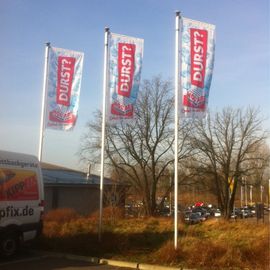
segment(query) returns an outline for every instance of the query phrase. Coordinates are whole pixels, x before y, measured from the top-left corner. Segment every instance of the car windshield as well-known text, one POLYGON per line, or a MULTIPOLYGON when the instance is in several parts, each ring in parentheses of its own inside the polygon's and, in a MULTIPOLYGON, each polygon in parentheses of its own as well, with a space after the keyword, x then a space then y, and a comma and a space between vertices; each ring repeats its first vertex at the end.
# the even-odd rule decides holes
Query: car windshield
POLYGON ((196 218, 199 217, 199 214, 197 213, 193 213, 189 216, 192 218, 196 218))

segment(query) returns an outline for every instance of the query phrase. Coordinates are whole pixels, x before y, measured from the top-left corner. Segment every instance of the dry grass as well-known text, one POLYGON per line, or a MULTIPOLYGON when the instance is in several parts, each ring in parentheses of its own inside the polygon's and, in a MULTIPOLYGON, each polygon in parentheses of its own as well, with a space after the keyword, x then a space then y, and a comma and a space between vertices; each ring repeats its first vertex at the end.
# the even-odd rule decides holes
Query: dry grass
POLYGON ((102 243, 98 243, 97 230, 98 219, 96 215, 89 217, 78 217, 74 219, 68 210, 59 210, 58 215, 49 213, 44 224, 44 235, 39 244, 43 248, 51 249, 79 254, 150 263, 165 265, 170 265, 194 268, 209 268, 214 269, 229 268, 268 269, 269 263, 269 227, 265 224, 258 224, 249 220, 241 220, 234 222, 213 219, 197 225, 190 226, 183 224, 179 224, 179 235, 178 250, 174 251, 173 238, 173 220, 169 218, 127 219, 115 218, 113 224, 111 221, 111 213, 107 210, 108 216, 104 218, 102 243), (60 215, 62 221, 65 220, 64 222, 59 222, 60 215), (51 219, 55 216, 56 220, 51 219), (65 218, 65 212, 68 216, 65 218))
MULTIPOLYGON (((120 219, 122 220, 124 217, 124 209, 116 207, 105 207, 107 208, 103 208, 102 216, 103 222, 107 223, 108 224, 114 224, 120 219)), ((99 210, 95 212, 89 217, 94 221, 98 221, 99 219, 99 210)))
POLYGON ((152 257, 154 262, 158 259, 168 264, 180 264, 183 260, 188 267, 209 267, 216 269, 234 267, 254 269, 269 269, 269 227, 264 224, 259 224, 253 223, 249 220, 243 220, 235 222, 230 222, 222 220, 215 220, 213 219, 199 225, 186 227, 184 234, 179 240, 178 244, 179 248, 177 252, 174 252, 172 242, 168 242, 157 251, 152 257))
POLYGON ((79 216, 75 210, 74 209, 66 208, 60 208, 62 209, 58 209, 52 210, 45 214, 44 219, 45 222, 49 222, 51 221, 59 223, 62 223, 69 222, 78 218, 79 216))

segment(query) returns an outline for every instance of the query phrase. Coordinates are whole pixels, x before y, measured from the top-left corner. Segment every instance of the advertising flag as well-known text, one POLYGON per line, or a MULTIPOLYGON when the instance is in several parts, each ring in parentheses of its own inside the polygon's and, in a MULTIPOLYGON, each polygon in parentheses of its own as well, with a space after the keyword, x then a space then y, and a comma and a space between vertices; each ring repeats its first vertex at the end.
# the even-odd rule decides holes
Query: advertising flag
POLYGON ((180 115, 185 118, 191 118, 195 117, 202 118, 206 116, 210 88, 214 64, 215 38, 215 26, 213 25, 185 18, 181 18, 181 26, 180 61, 181 74, 180 74, 182 94, 182 99, 180 105, 180 115))
POLYGON ((143 39, 135 38, 112 33, 111 32, 109 42, 109 58, 108 63, 109 71, 109 75, 108 79, 109 83, 109 95, 107 101, 107 118, 109 121, 130 120, 134 119, 134 109, 139 89, 142 65, 143 51, 143 46, 144 42, 143 39))
POLYGON ((77 118, 79 104, 79 100, 81 81, 84 53, 58 48, 51 47, 50 50, 48 64, 48 72, 47 93, 46 126, 48 128, 62 130, 71 130, 75 125, 77 118))

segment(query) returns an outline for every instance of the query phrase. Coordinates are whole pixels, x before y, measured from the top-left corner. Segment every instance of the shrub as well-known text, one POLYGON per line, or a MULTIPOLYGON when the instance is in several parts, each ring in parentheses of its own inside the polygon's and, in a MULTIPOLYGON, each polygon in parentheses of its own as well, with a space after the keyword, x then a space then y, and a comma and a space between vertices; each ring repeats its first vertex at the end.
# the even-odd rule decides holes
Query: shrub
POLYGON ((45 222, 49 222, 51 221, 59 223, 63 223, 71 221, 77 219, 79 216, 77 212, 74 209, 70 208, 58 208, 60 209, 55 209, 50 211, 45 214, 44 219, 45 222))
POLYGON ((43 231, 43 236, 47 238, 50 238, 57 237, 61 234, 60 233, 62 226, 60 223, 52 221, 48 221, 50 222, 44 222, 43 231))
POLYGON ((169 240, 161 247, 155 252, 152 255, 150 259, 152 263, 156 264, 160 264, 161 260, 163 263, 163 264, 170 265, 178 265, 183 261, 184 257, 181 249, 179 249, 175 250, 174 246, 174 242, 171 240, 169 240))
MULTIPOLYGON (((124 209, 117 207, 112 207, 108 206, 110 207, 103 208, 102 215, 102 219, 105 223, 114 224, 119 220, 123 219, 124 217, 124 209)), ((97 224, 99 219, 99 210, 90 215, 90 219, 95 220, 97 224)))

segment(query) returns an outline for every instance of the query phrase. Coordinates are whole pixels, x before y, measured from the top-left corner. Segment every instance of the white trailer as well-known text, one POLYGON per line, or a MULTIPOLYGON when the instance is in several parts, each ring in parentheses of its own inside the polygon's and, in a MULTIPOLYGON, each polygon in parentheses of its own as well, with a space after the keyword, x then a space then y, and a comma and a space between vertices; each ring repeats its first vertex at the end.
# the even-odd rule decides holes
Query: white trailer
POLYGON ((4 256, 10 256, 16 253, 21 242, 33 239, 41 233, 42 229, 42 216, 44 212, 44 188, 40 164, 37 158, 33 156, 25 154, 4 151, 0 151, 0 254, 4 256))

